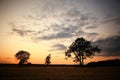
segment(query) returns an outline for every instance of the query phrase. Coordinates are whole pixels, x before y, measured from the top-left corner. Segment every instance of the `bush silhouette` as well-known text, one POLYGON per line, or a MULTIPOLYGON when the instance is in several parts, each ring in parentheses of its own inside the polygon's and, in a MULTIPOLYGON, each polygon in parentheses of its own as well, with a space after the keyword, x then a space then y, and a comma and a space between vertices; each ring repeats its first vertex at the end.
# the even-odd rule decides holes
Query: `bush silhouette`
POLYGON ((51 60, 51 54, 50 54, 46 57, 45 62, 45 64, 49 65, 51 63, 50 58, 51 60))

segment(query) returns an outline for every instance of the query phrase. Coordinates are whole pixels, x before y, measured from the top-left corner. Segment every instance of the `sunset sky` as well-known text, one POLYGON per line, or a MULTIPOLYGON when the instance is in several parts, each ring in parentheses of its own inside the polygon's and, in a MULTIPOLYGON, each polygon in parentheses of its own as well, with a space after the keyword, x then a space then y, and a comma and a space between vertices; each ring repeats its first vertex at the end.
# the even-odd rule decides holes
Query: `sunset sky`
POLYGON ((31 55, 29 61, 33 64, 43 64, 46 56, 51 53, 51 60, 52 64, 74 64, 70 58, 66 62, 64 53, 72 42, 77 38, 79 37, 83 37, 87 40, 89 40, 98 45, 99 45, 102 50, 101 54, 96 54, 95 58, 89 59, 89 58, 85 60, 85 64, 91 61, 98 61, 103 60, 120 58, 120 0, 0 0, 0 63, 18 63, 14 56, 19 50, 23 50, 28 51, 31 55))

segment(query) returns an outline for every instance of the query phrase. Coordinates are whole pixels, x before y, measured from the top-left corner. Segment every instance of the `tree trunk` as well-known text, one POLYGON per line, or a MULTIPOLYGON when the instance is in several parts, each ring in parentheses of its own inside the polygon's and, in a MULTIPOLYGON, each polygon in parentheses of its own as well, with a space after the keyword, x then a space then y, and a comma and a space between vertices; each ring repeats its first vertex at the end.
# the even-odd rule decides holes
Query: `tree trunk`
POLYGON ((80 56, 80 65, 82 66, 84 62, 83 56, 83 52, 80 56))
POLYGON ((82 64, 81 60, 81 56, 79 56, 80 66, 82 64))
POLYGON ((81 57, 82 57, 81 60, 82 60, 81 63, 82 61, 82 66, 84 62, 83 61, 85 59, 83 59, 83 53, 81 57))
POLYGON ((25 58, 24 58, 20 60, 19 62, 20 66, 22 63, 23 65, 26 60, 25 58))

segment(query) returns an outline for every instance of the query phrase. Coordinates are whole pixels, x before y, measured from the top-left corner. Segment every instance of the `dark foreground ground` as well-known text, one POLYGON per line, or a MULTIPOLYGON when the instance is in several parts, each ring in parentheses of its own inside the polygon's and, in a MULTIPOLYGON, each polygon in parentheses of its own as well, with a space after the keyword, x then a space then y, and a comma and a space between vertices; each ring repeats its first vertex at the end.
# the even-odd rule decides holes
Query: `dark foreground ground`
POLYGON ((11 65, 0 65, 0 80, 120 80, 120 65, 119 67, 115 66, 110 67, 106 66, 102 67, 103 66, 99 67, 83 67, 68 65, 70 66, 63 65, 59 66, 61 65, 56 66, 56 65, 51 66, 41 65, 29 65, 25 66, 11 65))

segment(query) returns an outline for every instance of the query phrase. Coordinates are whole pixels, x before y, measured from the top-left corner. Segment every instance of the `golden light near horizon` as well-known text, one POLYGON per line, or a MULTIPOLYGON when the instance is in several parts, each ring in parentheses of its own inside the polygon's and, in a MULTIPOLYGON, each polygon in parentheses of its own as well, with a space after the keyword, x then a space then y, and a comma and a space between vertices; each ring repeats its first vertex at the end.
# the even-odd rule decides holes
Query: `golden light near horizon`
POLYGON ((117 12, 117 5, 112 5, 113 12, 109 11, 110 5, 108 4, 113 4, 112 2, 106 3, 106 4, 102 2, 100 3, 104 5, 102 7, 97 0, 96 3, 88 1, 68 0, 60 1, 62 0, 37 0, 33 1, 25 0, 27 1, 20 0, 22 1, 7 0, 5 1, 1 0, 0 3, 0 50, 0 63, 17 63, 17 62, 14 56, 19 50, 23 50, 28 51, 31 55, 29 61, 34 64, 44 64, 45 60, 45 58, 48 54, 52 54, 51 56, 51 60, 52 64, 76 64, 70 59, 67 61, 64 59, 65 57, 64 53, 66 50, 75 39, 79 37, 83 37, 88 40, 99 45, 103 49, 101 54, 100 55, 96 55, 95 58, 94 58, 90 60, 89 58, 85 60, 85 64, 91 61, 95 61, 111 59, 119 58, 120 54, 120 50, 118 50, 120 37, 119 21, 120 15, 119 17, 119 12, 117 12), (116 9, 115 10, 114 6, 116 7, 116 9))

